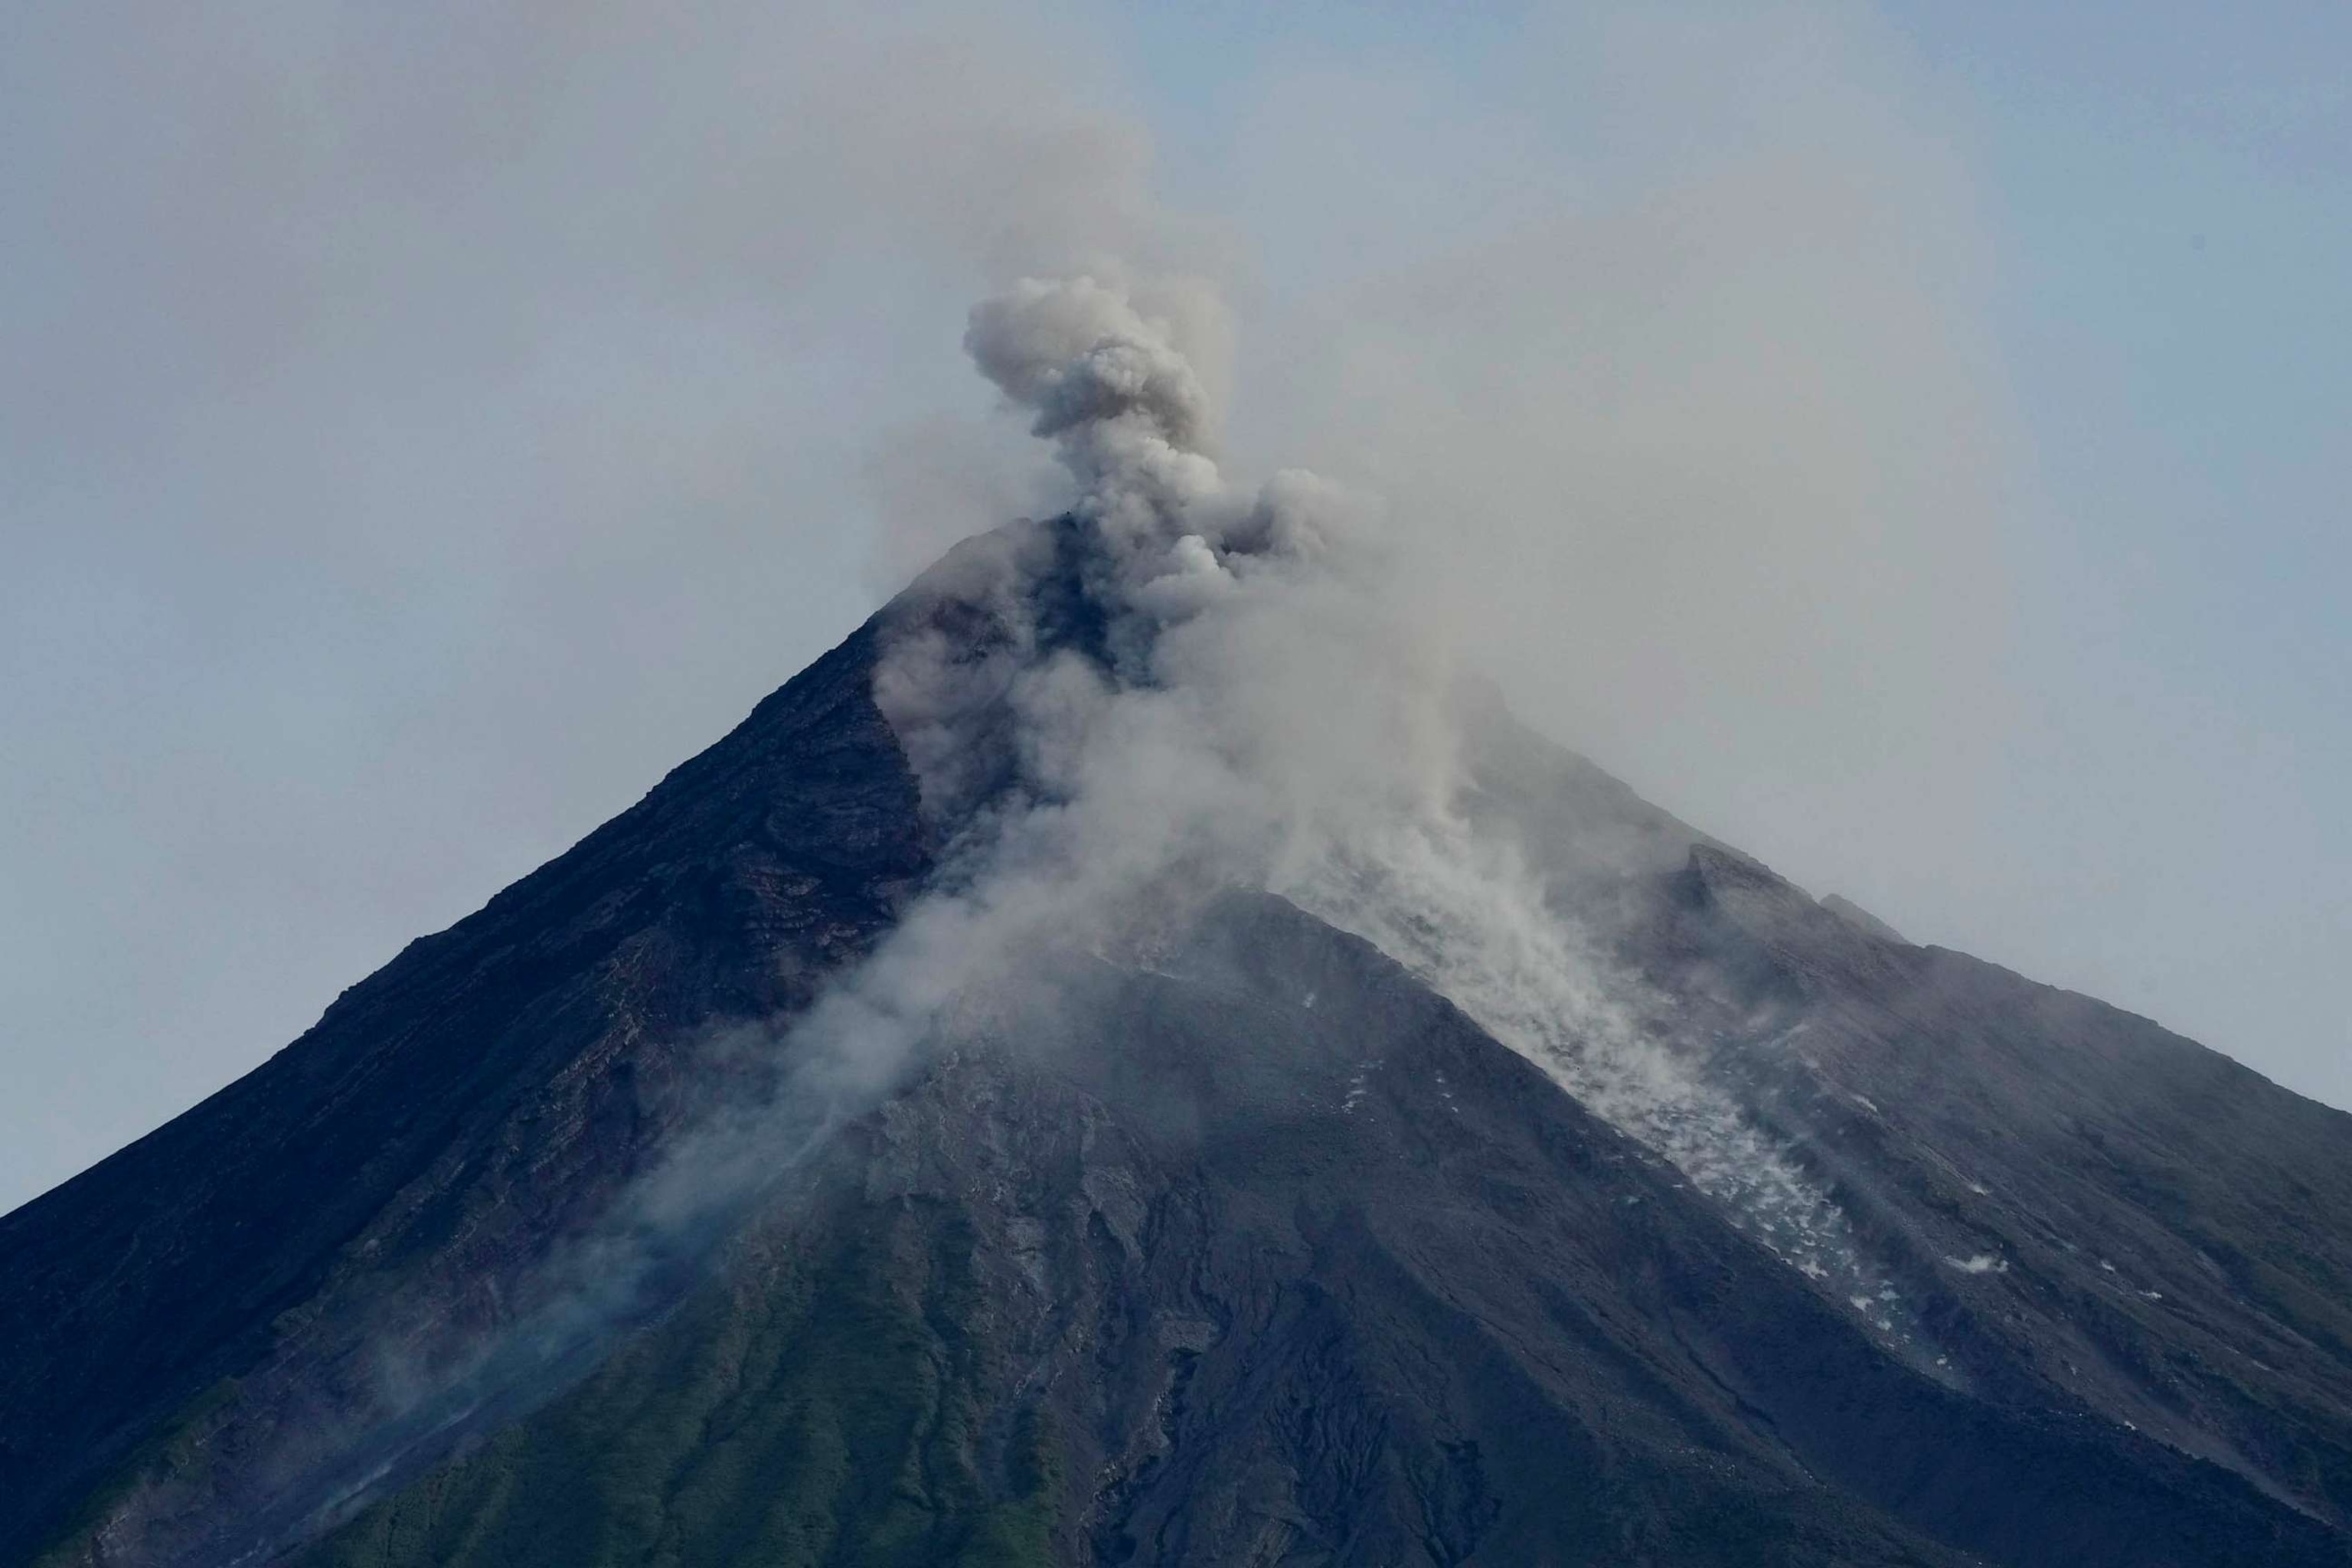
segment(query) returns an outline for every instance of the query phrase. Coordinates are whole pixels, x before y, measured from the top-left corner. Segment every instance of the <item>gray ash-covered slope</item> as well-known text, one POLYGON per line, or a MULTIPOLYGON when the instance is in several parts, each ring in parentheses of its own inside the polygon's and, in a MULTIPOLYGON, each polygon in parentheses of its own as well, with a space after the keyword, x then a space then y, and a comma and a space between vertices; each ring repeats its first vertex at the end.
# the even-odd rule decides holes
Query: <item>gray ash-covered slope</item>
POLYGON ((2085 1411, 2232 1469, 2279 1500, 2344 1526, 2352 1503, 2352 1118, 2285 1091, 2231 1060, 2131 1015, 1949 951, 1911 946, 1855 928, 1754 864, 1704 847, 1661 886, 1652 918, 1622 939, 1661 991, 1675 997, 1683 1037, 1834 1189, 1874 1253, 1931 1303, 1939 1342, 1990 1397, 2085 1411))
POLYGON ((1492 713, 1481 721, 1479 809, 1516 824, 1549 889, 1642 984, 1660 1032, 1832 1198, 1906 1314, 1903 1338, 1785 1262, 1725 1207, 1371 946, 1262 894, 1216 900, 1161 947, 1076 963, 1053 1008, 960 1037, 750 1212, 709 1215, 572 1338, 501 1383, 467 1352, 530 1322, 534 1283, 713 1098, 757 1097, 779 1027, 887 930, 930 873, 936 845, 872 688, 874 626, 795 679, 643 803, 449 931, 415 945, 258 1072, 0 1226, 0 1560, 71 1563, 2344 1563, 2352 1550, 2352 1122, 2126 1014, 1862 928, 1492 713), (462 1402, 429 1393, 453 1366, 473 1379, 462 1402))

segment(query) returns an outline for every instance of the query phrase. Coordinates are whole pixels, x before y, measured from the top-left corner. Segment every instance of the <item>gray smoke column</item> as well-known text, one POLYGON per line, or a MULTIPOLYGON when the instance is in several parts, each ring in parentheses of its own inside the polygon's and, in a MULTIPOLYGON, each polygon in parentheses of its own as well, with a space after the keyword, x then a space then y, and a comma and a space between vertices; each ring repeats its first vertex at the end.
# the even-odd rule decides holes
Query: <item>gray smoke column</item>
POLYGON ((1051 441, 1079 489, 1076 510, 1099 526, 1111 547, 1127 552, 1172 552, 1157 563, 1182 572, 1205 573, 1223 552, 1297 554, 1314 548, 1342 509, 1307 475, 1287 472, 1252 498, 1229 488, 1210 452, 1217 412, 1179 340, 1180 325, 1170 314, 1148 313, 1128 289, 1083 274, 1067 279, 1027 279, 972 309, 963 343, 976 365, 1013 405, 1032 414, 1031 433, 1051 441))
POLYGON ((1639 993, 1530 870, 1511 831, 1464 811, 1477 774, 1442 622, 1418 603, 1364 501, 1296 470, 1251 491, 1228 480, 1206 450, 1216 416, 1170 323, 1095 277, 1025 281, 973 310, 964 343, 976 364, 1054 447, 1078 490, 1070 518, 976 541, 937 582, 940 595, 982 618, 913 619, 887 647, 875 690, 962 857, 950 890, 934 894, 850 987, 866 995, 868 1026, 831 1037, 828 1053, 881 1042, 890 1071, 908 1059, 948 1000, 1049 972, 1035 957, 1063 945, 1116 951, 1191 889, 1241 885, 1274 891, 1387 951, 1597 1112, 1667 1158, 1784 1260, 1911 1353, 1919 1332, 1841 1210, 1794 1155, 1655 1030, 1639 993), (1071 574, 1104 626, 1101 649, 1075 648, 1038 617, 1071 574))
POLYGON ((1189 362, 1171 341, 1170 323, 1143 316, 1124 294, 1087 276, 1065 281, 1024 279, 1013 290, 974 308, 964 344, 978 367, 1013 403, 1034 412, 1033 434, 1054 440, 1082 490, 1082 505, 1115 528, 1143 530, 1181 515, 1220 487, 1216 467, 1202 450, 1212 417, 1208 398, 1189 362))
MULTIPOLYGON (((1366 505, 1303 470, 1285 470, 1254 489, 1230 481, 1209 451, 1218 412, 1185 350, 1186 325, 1222 318, 1215 298, 1181 280, 1138 287, 1086 274, 1061 279, 1027 279, 971 310, 964 343, 975 364, 1055 452, 1074 482, 1075 499, 1061 521, 1005 527, 960 547, 909 595, 919 607, 892 625, 876 676, 875 697, 900 738, 935 816, 960 825, 967 857, 1000 837, 1038 847, 1016 813, 1047 802, 1123 821, 1105 836, 1122 844, 1150 840, 1169 822, 1194 824, 1196 851, 1213 841, 1219 856, 1287 834, 1293 807, 1327 786, 1292 787, 1296 710, 1310 710, 1327 728, 1347 707, 1293 688, 1303 675, 1323 683, 1317 653, 1355 640, 1401 649, 1376 582, 1381 556, 1366 505), (1040 631, 1045 579, 1058 572, 1071 578, 1100 635, 1087 651, 1040 631), (1163 757, 1163 779, 1219 777, 1214 796, 1134 801, 1140 780, 1122 776, 1132 756, 1163 757), (995 802, 992 816, 965 820, 983 796, 995 802)), ((1358 687, 1356 695, 1384 705, 1420 682, 1389 679, 1358 687)), ((1124 855, 1069 844, 1067 856, 1125 864, 1124 855)), ((1383 655, 1370 647, 1349 657, 1376 668, 1383 655)), ((1067 836, 1080 819, 1067 815, 1054 825, 1067 836)))

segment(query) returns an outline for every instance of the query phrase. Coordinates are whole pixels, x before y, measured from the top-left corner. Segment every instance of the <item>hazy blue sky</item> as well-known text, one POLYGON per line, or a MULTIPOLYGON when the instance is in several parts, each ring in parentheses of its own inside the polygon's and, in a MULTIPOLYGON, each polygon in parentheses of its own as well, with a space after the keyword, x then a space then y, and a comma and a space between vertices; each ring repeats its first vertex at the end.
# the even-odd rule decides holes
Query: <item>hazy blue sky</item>
MULTIPOLYGON (((1903 74, 1890 88, 1963 165, 1988 264, 1981 317, 2023 445, 2014 491, 1986 524, 2008 534, 2017 600, 2007 657, 2026 701, 2001 738, 2014 763, 1987 785, 1991 851, 2017 860, 1966 910, 1903 873, 1868 889, 1920 938, 1964 947, 2152 1014, 2336 1104, 2352 1103, 2352 1010, 2327 977, 2352 972, 2352 835, 2342 782, 2352 770, 2352 9, 2326 4, 2089 4, 1723 8, 1777 31, 1828 25, 1857 31, 1903 74)), ((1144 85, 1172 184, 1202 205, 1232 205, 1255 153, 1233 109, 1260 97, 1252 75, 1328 70, 1334 60, 1476 101, 1509 93, 1530 12, 1486 7, 1473 23, 1419 5, 1354 8, 1339 45, 1326 12, 1237 5, 1134 9, 1128 57, 1144 85)), ((1769 855, 1796 837, 1790 822, 1742 816, 1734 782, 1642 765, 1634 745, 1609 754, 1643 787, 1769 855)), ((1307 251, 1334 245, 1328 215, 1250 214, 1244 226, 1307 251)), ((1799 879, 1824 874, 1800 853, 1775 857, 1799 879)), ((1334 267, 1321 253, 1297 268, 1314 288, 1334 267)), ((1390 213, 1369 220, 1385 238, 1413 228, 1390 213)), ((1494 199, 1494 182, 1472 179, 1463 199, 1494 199)))
POLYGON ((1906 930, 2148 1013, 2308 1093, 2352 1104, 2352 834, 2341 805, 2352 749, 2352 10, 2338 5, 1494 6, 929 6, 887 24, 844 6, 232 4, 16 8, 0 27, 0 1209, 36 1194, 253 1067, 412 936, 446 924, 626 804, 854 624, 940 539, 1046 498, 1045 479, 957 350, 966 306, 1010 273, 1123 257, 1213 276, 1233 302, 1230 451, 1241 468, 1303 460, 1387 493, 1428 554, 1433 592, 1538 722, 1816 891, 1842 890, 1906 930))

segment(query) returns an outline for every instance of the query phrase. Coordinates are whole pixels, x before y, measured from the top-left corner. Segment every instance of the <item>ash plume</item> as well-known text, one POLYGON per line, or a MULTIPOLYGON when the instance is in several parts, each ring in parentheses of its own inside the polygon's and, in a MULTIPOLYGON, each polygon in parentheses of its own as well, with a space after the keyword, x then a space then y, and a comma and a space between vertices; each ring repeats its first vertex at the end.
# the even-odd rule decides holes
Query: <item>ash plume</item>
MULTIPOLYGON (((1917 1352, 1917 1325, 1837 1204, 1796 1158, 1661 1037, 1655 1009, 1530 870, 1518 845, 1461 806, 1477 772, 1453 652, 1412 594, 1370 503, 1295 469, 1252 491, 1228 479, 1202 447, 1215 418, 1170 330, 1113 285, 1087 277, 1027 281, 974 309, 965 343, 976 364, 1053 447, 1078 489, 1069 516, 978 540, 929 581, 925 610, 898 626, 876 676, 876 695, 920 776, 927 804, 955 846, 952 874, 853 988, 934 1018, 944 997, 1022 985, 1057 946, 1118 953, 1188 892, 1233 884, 1276 893, 1383 949, 1634 1141, 1671 1163, 1783 1260, 1895 1344, 1917 1352), (1057 576, 1075 584, 1101 636, 1090 650, 1045 624, 1057 576)), ((869 1037, 895 1069, 926 1031, 904 1018, 869 1037)))
MULTIPOLYGON (((1236 557, 1302 558, 1318 551, 1344 510, 1311 475, 1287 471, 1251 496, 1227 482, 1211 451, 1219 416, 1181 342, 1180 324, 1138 300, 1127 288, 1084 274, 1065 279, 1025 279, 972 309, 963 343, 975 365, 1013 406, 1032 414, 1031 434, 1050 441, 1077 489, 1072 511, 1095 529, 1108 563, 1123 568, 1122 581, 1108 586, 1119 607, 1174 619, 1201 605, 1212 584, 1233 574, 1236 557)), ((1198 309, 1203 285, 1184 289, 1198 309)))
POLYGON ((1142 528, 1181 511, 1219 487, 1217 469, 1202 450, 1210 416, 1207 396, 1189 363, 1172 342, 1167 321, 1145 318, 1122 293, 1085 276, 1064 282, 1024 279, 1013 290, 973 310, 964 345, 980 370, 1013 402, 1034 412, 1033 434, 1056 441, 1065 462, 1082 487, 1082 505, 1109 524, 1142 528))

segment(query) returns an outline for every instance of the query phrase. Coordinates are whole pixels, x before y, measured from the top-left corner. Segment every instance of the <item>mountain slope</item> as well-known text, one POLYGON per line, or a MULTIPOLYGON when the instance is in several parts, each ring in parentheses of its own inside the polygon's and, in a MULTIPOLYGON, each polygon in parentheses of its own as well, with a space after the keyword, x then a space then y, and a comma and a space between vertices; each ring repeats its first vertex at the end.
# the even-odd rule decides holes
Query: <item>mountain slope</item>
MULTIPOLYGON (((770 699, 728 738, 671 775, 639 805, 447 931, 419 942, 335 1003, 312 1030, 258 1069, 163 1129, 0 1221, 0 1561, 23 1560, 110 1473, 152 1458, 140 1451, 194 1404, 241 1382, 295 1424, 371 1394, 348 1386, 352 1352, 391 1280, 416 1302, 409 1313, 454 1336, 498 1316, 499 1286, 603 1206, 685 1116, 709 1069, 695 1054, 716 1021, 763 1019, 799 1009, 825 974, 868 946, 929 861, 911 784, 868 693, 875 632, 869 626, 770 699)), ((226 1412, 215 1411, 185 1436, 209 1435, 226 1412)))
POLYGON ((1152 966, 1089 975, 1034 1034, 965 1046, 848 1141, 803 1213, 742 1247, 724 1280, 557 1406, 367 1513, 307 1559, 320 1564, 929 1562, 1960 1563, 1953 1545, 2019 1563, 2251 1563, 2333 1560, 2329 1532, 2266 1505, 2245 1486, 2116 1428, 2000 1415, 1882 1356, 1864 1330, 1707 1211, 1663 1163, 1604 1125, 1365 945, 1274 901, 1233 902, 1152 966))
POLYGON ((2341 1526, 2352 1512, 2352 1118, 2284 1090, 2231 1060, 2137 1017, 1965 956, 1857 932, 1760 868, 1702 850, 1661 898, 1655 920, 1627 938, 1658 984, 1684 1001, 1683 1025, 1766 1121, 1804 1150, 1887 1256, 1909 1259, 1908 1275, 1942 1299, 2015 1396, 2078 1405, 2229 1467, 2341 1526))

